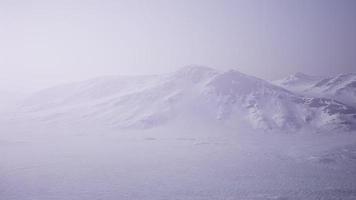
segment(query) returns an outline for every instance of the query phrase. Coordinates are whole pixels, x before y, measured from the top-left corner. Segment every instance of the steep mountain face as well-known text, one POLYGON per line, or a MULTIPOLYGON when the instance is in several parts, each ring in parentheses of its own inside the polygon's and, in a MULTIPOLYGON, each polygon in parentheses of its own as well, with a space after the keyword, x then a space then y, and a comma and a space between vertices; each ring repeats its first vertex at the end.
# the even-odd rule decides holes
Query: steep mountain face
POLYGON ((287 89, 301 94, 306 95, 317 97, 321 97, 333 99, 354 107, 356 107, 356 73, 351 73, 349 74, 341 74, 337 76, 325 78, 308 76, 306 75, 302 76, 298 76, 292 75, 294 78, 288 78, 277 81, 275 83, 287 89))
POLYGON ((311 97, 306 97, 299 95, 260 79, 246 75, 234 70, 222 72, 206 67, 186 67, 174 73, 161 75, 126 77, 117 76, 100 78, 51 88, 40 92, 27 99, 17 111, 21 116, 45 123, 62 123, 89 124, 95 126, 109 126, 119 128, 151 128, 175 123, 181 121, 187 121, 211 125, 240 127, 245 126, 257 129, 270 130, 295 131, 302 129, 343 129, 352 130, 356 128, 356 109, 336 101, 325 98, 311 97))

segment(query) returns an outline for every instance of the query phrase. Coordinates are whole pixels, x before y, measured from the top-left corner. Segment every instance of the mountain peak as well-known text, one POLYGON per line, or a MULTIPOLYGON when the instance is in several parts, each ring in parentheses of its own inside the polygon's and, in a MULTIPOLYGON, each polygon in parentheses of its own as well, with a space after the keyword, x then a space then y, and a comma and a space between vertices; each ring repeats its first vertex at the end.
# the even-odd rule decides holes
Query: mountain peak
POLYGON ((215 69, 209 67, 197 65, 188 65, 190 66, 185 66, 177 70, 177 73, 200 73, 216 71, 215 69))
MULTIPOLYGON (((272 129, 298 130, 302 127, 312 127, 317 129, 330 126, 335 127, 353 127, 355 123, 354 110, 346 106, 327 99, 313 98, 309 101, 303 97, 266 81, 240 72, 234 69, 222 71, 202 66, 187 66, 173 73, 144 78, 140 76, 127 78, 104 77, 98 81, 87 81, 57 88, 35 94, 24 102, 20 108, 22 113, 27 113, 28 117, 51 123, 70 122, 93 123, 124 128, 147 128, 167 125, 171 123, 179 123, 187 119, 196 120, 196 123, 203 123, 207 124, 214 123, 218 125, 234 124, 267 130, 272 129)), ((300 72, 297 77, 304 76, 300 72)))
MULTIPOLYGON (((297 88, 301 90, 303 90, 305 85, 312 85, 323 79, 323 77, 309 75, 304 73, 298 72, 295 73, 285 78, 275 81, 273 82, 276 84, 283 87, 292 87, 295 89, 297 88)), ((291 88, 287 88, 289 89, 291 88)))
POLYGON ((319 80, 321 77, 309 75, 301 72, 297 72, 293 74, 286 79, 288 79, 292 81, 292 80, 297 81, 295 80, 308 81, 312 81, 319 80))
POLYGON ((299 78, 307 78, 311 77, 311 76, 301 72, 297 72, 292 75, 293 76, 299 78))
POLYGON ((174 77, 181 79, 186 79, 190 80, 194 82, 198 82, 206 77, 214 76, 212 75, 218 74, 218 71, 212 68, 203 66, 197 66, 193 65, 191 66, 186 66, 181 68, 175 72, 173 74, 174 77))
POLYGON ((356 73, 344 73, 333 76, 328 77, 312 76, 301 73, 296 73, 286 78, 281 80, 275 81, 276 84, 281 86, 289 90, 306 96, 310 95, 316 97, 322 97, 334 99, 348 105, 355 107, 356 105, 355 101, 356 97, 355 93, 356 85, 356 73))

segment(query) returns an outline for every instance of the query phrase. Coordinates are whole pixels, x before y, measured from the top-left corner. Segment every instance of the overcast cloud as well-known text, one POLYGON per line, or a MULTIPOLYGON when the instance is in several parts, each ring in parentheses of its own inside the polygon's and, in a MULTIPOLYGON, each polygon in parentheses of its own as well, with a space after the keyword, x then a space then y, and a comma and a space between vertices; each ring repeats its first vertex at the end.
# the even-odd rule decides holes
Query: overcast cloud
POLYGON ((147 74, 168 72, 189 64, 205 65, 220 69, 234 68, 243 72, 263 78, 276 79, 298 71, 318 75, 327 75, 356 71, 356 0, 271 0, 267 1, 249 0, 244 1, 232 0, 181 0, 177 1, 141 0, 100 0, 96 1, 84 0, 80 1, 70 0, 0 0, 0 89, 15 90, 33 90, 65 82, 85 79, 96 76, 118 74, 147 74))

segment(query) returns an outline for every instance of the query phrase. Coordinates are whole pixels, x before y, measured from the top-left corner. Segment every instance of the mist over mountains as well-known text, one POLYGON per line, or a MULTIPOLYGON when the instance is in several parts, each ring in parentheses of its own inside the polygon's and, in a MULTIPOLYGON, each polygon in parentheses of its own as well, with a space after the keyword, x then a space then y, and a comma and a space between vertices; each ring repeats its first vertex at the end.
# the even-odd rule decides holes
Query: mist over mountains
POLYGON ((298 73, 284 79, 272 82, 247 75, 235 70, 219 71, 208 67, 190 66, 169 74, 140 76, 113 76, 101 77, 85 81, 61 85, 40 91, 24 99, 17 107, 14 112, 19 119, 39 122, 50 125, 57 124, 93 125, 121 129, 147 129, 187 121, 208 126, 213 124, 218 127, 249 128, 267 131, 271 130, 286 131, 315 130, 339 130, 348 131, 356 129, 356 74, 345 74, 327 78, 311 76, 302 73, 298 73))
POLYGON ((0 197, 17 200, 50 199, 69 199, 84 200, 98 197, 111 200, 124 199, 147 199, 151 200, 182 199, 202 200, 223 199, 267 200, 276 199, 303 199, 318 200, 355 199, 356 149, 356 119, 354 73, 325 78, 298 73, 284 79, 271 82, 233 70, 221 71, 206 67, 183 67, 172 73, 142 76, 109 76, 55 86, 17 99, 14 94, 2 92, 4 95, 0 119, 0 197))

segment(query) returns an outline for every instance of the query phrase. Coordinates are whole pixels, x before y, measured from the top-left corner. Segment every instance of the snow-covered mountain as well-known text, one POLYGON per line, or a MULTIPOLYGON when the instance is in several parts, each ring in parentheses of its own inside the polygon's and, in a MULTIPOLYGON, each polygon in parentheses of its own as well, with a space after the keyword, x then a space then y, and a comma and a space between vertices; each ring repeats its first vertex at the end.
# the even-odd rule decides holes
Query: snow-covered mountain
POLYGON ((275 83, 289 90, 305 95, 328 98, 337 100, 351 106, 356 107, 356 73, 342 74, 332 77, 320 77, 310 76, 299 73, 296 74, 281 80, 275 81, 275 83))
POLYGON ((252 127, 256 129, 271 130, 293 131, 307 128, 331 130, 336 129, 356 129, 356 109, 328 98, 308 97, 297 94, 258 78, 246 75, 235 70, 219 71, 205 67, 185 67, 173 73, 160 75, 140 76, 119 76, 103 77, 76 83, 67 84, 44 90, 33 95, 25 100, 17 112, 17 116, 46 123, 89 124, 96 126, 108 126, 118 128, 150 128, 182 122, 215 126, 252 127))
POLYGON ((323 79, 324 77, 317 76, 313 76, 309 75, 299 72, 296 73, 291 75, 287 77, 273 82, 274 83, 289 90, 291 90, 295 92, 302 92, 314 85, 323 79))

